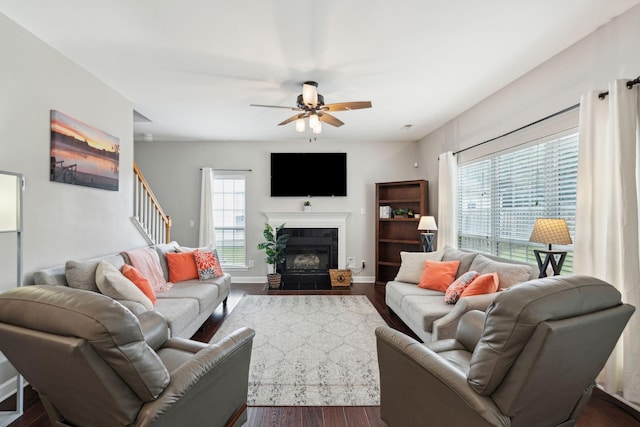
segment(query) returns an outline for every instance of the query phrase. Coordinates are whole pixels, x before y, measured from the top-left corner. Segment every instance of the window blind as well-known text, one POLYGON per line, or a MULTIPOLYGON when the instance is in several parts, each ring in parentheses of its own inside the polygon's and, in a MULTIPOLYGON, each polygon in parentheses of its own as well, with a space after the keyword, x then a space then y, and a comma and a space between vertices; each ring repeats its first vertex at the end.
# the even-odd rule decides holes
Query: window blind
POLYGON ((245 194, 245 177, 236 175, 215 175, 213 188, 214 210, 214 219, 217 251, 222 265, 228 267, 233 266, 244 267, 246 263, 245 194))
MULTIPOLYGON (((458 210, 458 243, 460 247, 536 264, 533 249, 544 249, 542 245, 528 242, 536 217, 565 218, 572 236, 575 228, 576 192, 578 156, 578 134, 575 128, 568 131, 542 138, 512 149, 459 165, 458 210)), ((562 272, 572 272, 572 252, 568 253, 562 272)), ((571 247, 554 246, 554 249, 570 251, 571 247)))

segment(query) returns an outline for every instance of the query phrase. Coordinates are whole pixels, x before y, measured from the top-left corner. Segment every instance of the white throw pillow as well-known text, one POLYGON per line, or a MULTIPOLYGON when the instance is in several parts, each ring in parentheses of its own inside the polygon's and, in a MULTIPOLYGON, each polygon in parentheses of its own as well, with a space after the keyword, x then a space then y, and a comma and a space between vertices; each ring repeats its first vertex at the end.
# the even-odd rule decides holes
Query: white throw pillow
POLYGON ((525 282, 529 280, 532 268, 527 265, 515 264, 495 261, 489 258, 479 254, 474 259, 469 270, 474 270, 481 274, 497 272, 499 279, 499 288, 508 288, 515 284, 525 282))
POLYGON ((402 251, 400 252, 401 258, 401 264, 395 280, 415 284, 420 283, 424 267, 425 260, 438 261, 442 261, 443 252, 441 249, 440 251, 430 252, 406 252, 402 251))
POLYGON ((150 299, 131 281, 127 278, 113 265, 105 261, 101 261, 98 265, 96 271, 96 283, 99 290, 105 295, 117 300, 125 300, 139 302, 148 310, 153 310, 153 305, 150 299))

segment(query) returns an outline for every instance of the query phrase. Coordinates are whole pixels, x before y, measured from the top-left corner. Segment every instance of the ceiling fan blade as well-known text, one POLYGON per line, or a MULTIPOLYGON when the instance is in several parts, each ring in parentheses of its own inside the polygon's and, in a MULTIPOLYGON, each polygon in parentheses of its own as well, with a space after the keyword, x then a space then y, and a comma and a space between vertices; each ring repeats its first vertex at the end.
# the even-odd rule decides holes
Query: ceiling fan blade
POLYGON ((278 126, 285 125, 294 121, 300 118, 304 117, 304 114, 298 114, 291 117, 278 124, 278 126))
POLYGON ((318 101, 317 83, 308 81, 303 84, 302 94, 304 105, 307 105, 313 108, 317 107, 318 101))
POLYGON ((324 111, 344 111, 360 109, 369 108, 373 107, 371 101, 361 101, 359 102, 347 102, 328 104, 323 106, 322 109, 324 111))
POLYGON ((276 108, 287 109, 295 111, 302 111, 302 109, 295 107, 278 106, 272 105, 254 104, 250 104, 250 106, 261 107, 272 108, 276 108))
POLYGON ((325 112, 320 112, 322 113, 318 113, 318 116, 319 120, 333 126, 338 127, 342 126, 345 123, 340 120, 334 116, 331 115, 325 112))

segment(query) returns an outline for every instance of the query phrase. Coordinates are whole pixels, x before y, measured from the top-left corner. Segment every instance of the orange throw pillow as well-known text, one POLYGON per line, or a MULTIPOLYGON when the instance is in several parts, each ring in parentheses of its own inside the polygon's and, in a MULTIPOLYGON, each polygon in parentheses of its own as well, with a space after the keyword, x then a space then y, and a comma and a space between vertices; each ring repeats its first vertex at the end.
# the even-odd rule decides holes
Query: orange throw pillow
POLYGON ((198 272, 193 252, 175 253, 167 252, 166 254, 169 271, 169 281, 173 283, 187 280, 198 279, 198 272))
POLYGON ((494 272, 481 275, 477 277, 465 288, 460 296, 460 298, 474 295, 478 295, 496 292, 498 290, 499 280, 498 273, 494 272))
POLYGON ((460 260, 448 261, 437 261, 425 260, 424 267, 420 283, 417 285, 422 288, 446 292, 449 286, 455 280, 457 271, 460 264, 460 260))
POLYGON ((154 305, 156 302, 156 296, 154 291, 149 281, 141 274, 139 270, 132 266, 127 264, 124 264, 121 270, 122 274, 139 288, 150 300, 154 305))

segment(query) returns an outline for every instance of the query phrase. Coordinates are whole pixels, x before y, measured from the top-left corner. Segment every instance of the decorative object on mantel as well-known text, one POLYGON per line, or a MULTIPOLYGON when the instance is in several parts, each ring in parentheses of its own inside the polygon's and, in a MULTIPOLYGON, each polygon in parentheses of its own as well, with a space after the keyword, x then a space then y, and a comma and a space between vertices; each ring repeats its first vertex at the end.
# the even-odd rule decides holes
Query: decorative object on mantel
POLYGON ((55 110, 51 110, 50 137, 50 181, 79 185, 115 191, 119 189, 119 139, 111 135, 55 110))
MULTIPOLYGON (((0 233, 16 233, 17 237, 17 252, 16 256, 17 272, 16 285, 20 288, 23 284, 23 267, 22 258, 23 238, 22 233, 23 229, 22 212, 22 193, 24 189, 24 179, 22 174, 0 171, 0 233)), ((13 411, 0 411, 0 425, 8 425, 23 414, 23 377, 19 374, 16 375, 16 409, 13 411)))
POLYGON ((550 265, 555 276, 561 274, 562 267, 566 257, 567 251, 552 251, 552 244, 567 245, 573 244, 566 221, 564 218, 537 218, 533 230, 529 239, 530 242, 543 243, 548 245, 548 250, 534 250, 541 277, 547 277, 547 270, 550 265), (544 261, 542 259, 542 254, 546 255, 544 261))
POLYGON ((280 288, 281 282, 281 274, 277 272, 277 265, 285 262, 285 252, 286 244, 289 238, 289 234, 283 234, 278 237, 278 231, 284 228, 285 224, 280 225, 275 229, 266 222, 263 234, 265 241, 258 244, 257 248, 265 251, 265 262, 272 268, 271 272, 267 274, 268 285, 270 289, 276 289, 280 288))
POLYGON ((431 232, 433 230, 437 230, 437 227, 435 219, 433 216, 421 216, 418 226, 418 230, 425 230, 425 232, 421 233, 422 246, 423 252, 434 252, 434 247, 435 233, 431 232))
POLYGON ((311 202, 308 200, 304 202, 303 207, 303 211, 306 212, 310 212, 312 209, 311 202))

